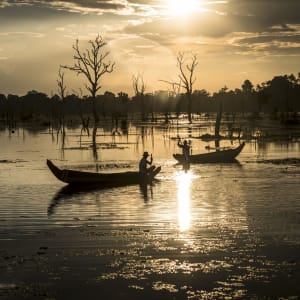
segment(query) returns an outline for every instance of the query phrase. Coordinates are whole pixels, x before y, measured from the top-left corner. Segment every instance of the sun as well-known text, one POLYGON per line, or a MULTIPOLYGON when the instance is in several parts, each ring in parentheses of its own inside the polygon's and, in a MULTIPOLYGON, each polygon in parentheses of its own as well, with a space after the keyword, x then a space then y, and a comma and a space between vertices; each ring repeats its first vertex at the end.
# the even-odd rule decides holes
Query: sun
POLYGON ((201 4, 201 0, 165 0, 165 6, 166 12, 168 15, 179 16, 187 16, 195 12, 202 10, 201 4))

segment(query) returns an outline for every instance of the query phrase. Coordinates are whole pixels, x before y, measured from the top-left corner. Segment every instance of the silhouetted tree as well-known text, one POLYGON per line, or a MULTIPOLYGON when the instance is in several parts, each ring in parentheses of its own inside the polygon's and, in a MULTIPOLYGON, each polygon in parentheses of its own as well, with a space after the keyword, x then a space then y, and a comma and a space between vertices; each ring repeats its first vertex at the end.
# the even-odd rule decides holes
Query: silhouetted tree
POLYGON ((256 90, 257 94, 258 110, 260 113, 263 109, 263 107, 267 105, 270 97, 266 91, 265 86, 259 85, 257 85, 256 90))
POLYGON ((200 114, 204 109, 207 113, 208 112, 209 106, 209 102, 211 102, 211 98, 209 92, 204 89, 200 89, 202 90, 195 90, 193 93, 192 98, 193 96, 193 101, 192 110, 197 113, 200 114))
POLYGON ((106 45, 102 37, 99 34, 94 40, 89 40, 90 48, 84 51, 80 50, 79 46, 79 42, 78 38, 73 46, 74 54, 74 65, 72 66, 63 65, 60 67, 76 72, 79 76, 79 74, 83 74, 86 78, 88 80, 88 84, 85 84, 86 89, 90 92, 93 100, 93 111, 94 119, 96 124, 98 123, 99 119, 98 113, 96 107, 96 95, 101 87, 100 80, 103 75, 107 73, 111 73, 114 69, 115 63, 110 61, 106 62, 109 53, 108 51, 104 52, 103 50, 106 45))
POLYGON ((60 123, 63 127, 64 130, 64 126, 65 110, 65 106, 64 108, 65 100, 66 88, 64 80, 64 72, 62 72, 62 68, 60 67, 59 69, 57 82, 58 90, 59 95, 61 100, 61 107, 59 119, 60 123))
POLYGON ((129 102, 130 100, 128 94, 121 91, 121 92, 118 93, 118 98, 117 96, 118 102, 119 114, 122 115, 123 118, 122 123, 124 125, 123 128, 124 130, 125 126, 125 122, 127 125, 128 112, 129 106, 129 102))
POLYGON ((220 133, 219 135, 220 129, 222 116, 223 110, 223 101, 226 96, 226 92, 228 89, 226 86, 222 88, 218 93, 214 95, 215 98, 218 102, 218 108, 216 116, 215 129, 215 138, 218 139, 220 138, 220 133))
POLYGON ((176 85, 178 88, 182 88, 181 87, 185 90, 185 94, 187 98, 187 107, 188 119, 191 124, 192 122, 192 114, 191 107, 193 88, 193 84, 195 83, 196 79, 195 75, 194 75, 196 67, 198 63, 197 55, 192 53, 189 57, 187 54, 183 52, 179 52, 177 56, 177 66, 179 70, 178 79, 179 77, 179 82, 175 82, 164 80, 160 80, 167 83, 173 86, 173 90, 176 85))
POLYGON ((6 96, 4 94, 0 94, 0 115, 1 113, 0 117, 3 117, 3 115, 5 111, 4 107, 6 102, 6 96))
POLYGON ((279 111, 283 112, 289 110, 289 97, 288 93, 289 87, 292 84, 288 81, 288 77, 286 75, 284 76, 275 76, 272 80, 268 81, 267 80, 267 85, 266 90, 269 92, 272 97, 272 101, 274 109, 274 111, 279 111))
POLYGON ((118 97, 120 101, 121 99, 121 102, 126 103, 129 101, 129 97, 128 94, 121 91, 121 92, 118 93, 118 97))
POLYGON ((57 82, 58 88, 58 92, 61 100, 59 104, 59 117, 58 115, 59 121, 59 129, 57 134, 59 134, 60 131, 62 135, 62 149, 64 149, 66 132, 65 129, 65 98, 66 88, 64 80, 64 72, 62 72, 62 68, 60 67, 59 69, 57 82))
POLYGON ((144 95, 145 95, 146 86, 144 80, 143 75, 139 73, 140 74, 134 75, 132 77, 132 82, 133 88, 135 95, 134 97, 139 101, 140 101, 141 109, 141 113, 142 121, 145 121, 146 119, 145 106, 145 99, 144 95))
POLYGON ((51 103, 50 103, 48 95, 44 93, 33 90, 28 92, 27 93, 27 94, 21 97, 22 105, 22 112, 23 116, 26 115, 35 115, 37 116, 41 114, 50 117, 50 114, 52 114, 52 110, 51 103))
POLYGON ((60 67, 59 69, 57 82, 58 88, 58 92, 60 97, 63 102, 65 98, 66 88, 64 81, 64 75, 66 75, 62 72, 62 68, 60 67))
POLYGON ((252 92, 254 91, 253 86, 253 85, 250 80, 246 79, 242 85, 242 90, 244 97, 242 99, 242 113, 244 117, 245 109, 245 100, 248 101, 251 96, 252 92))

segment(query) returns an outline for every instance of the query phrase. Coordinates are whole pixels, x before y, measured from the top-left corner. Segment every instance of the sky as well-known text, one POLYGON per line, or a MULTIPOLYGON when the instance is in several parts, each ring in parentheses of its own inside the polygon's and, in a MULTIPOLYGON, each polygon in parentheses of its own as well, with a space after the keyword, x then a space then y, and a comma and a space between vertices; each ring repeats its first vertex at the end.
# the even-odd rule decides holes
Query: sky
MULTIPOLYGON (((299 0, 155 0, 74 0, 64 1, 36 0, 4 1, 0 0, 0 94, 14 94, 23 95, 33 90, 45 93, 50 96, 58 93, 57 80, 60 65, 72 65, 74 61, 72 45, 79 39, 79 47, 83 50, 88 49, 88 40, 94 40, 99 33, 106 42, 105 51, 109 51, 108 61, 115 62, 114 72, 102 76, 100 95, 109 90, 114 93, 125 92, 131 96, 133 92, 132 78, 139 74, 144 78, 145 92, 171 89, 164 81, 178 81, 178 69, 176 65, 176 58, 179 52, 184 52, 186 58, 193 54, 197 54, 198 64, 195 71, 194 89, 204 89, 211 93, 216 92, 226 86, 230 89, 240 88, 246 78, 255 85, 269 80, 278 75, 291 74, 297 75, 300 71, 300 4, 299 0)), ((85 78, 66 69, 64 77, 68 94, 88 95, 84 86, 85 78)))

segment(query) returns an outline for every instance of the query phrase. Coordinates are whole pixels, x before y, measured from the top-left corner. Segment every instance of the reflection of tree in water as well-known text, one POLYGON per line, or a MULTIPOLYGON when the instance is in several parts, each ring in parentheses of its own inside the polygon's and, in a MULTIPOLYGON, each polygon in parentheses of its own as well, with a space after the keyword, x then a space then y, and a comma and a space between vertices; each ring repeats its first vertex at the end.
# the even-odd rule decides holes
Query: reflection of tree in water
MULTIPOLYGON (((97 128, 97 124, 96 122, 93 128, 92 139, 92 147, 94 160, 97 164, 98 160, 97 143, 97 139, 96 141, 97 136, 97 132, 98 126, 97 128)), ((95 165, 98 166, 98 164, 95 165)))
POLYGON ((60 66, 59 70, 57 82, 59 97, 60 95, 60 104, 59 109, 57 114, 58 116, 58 122, 59 126, 57 132, 57 142, 59 139, 59 135, 61 138, 61 150, 62 158, 64 158, 65 141, 66 137, 65 120, 66 111, 65 105, 66 85, 65 87, 64 77, 65 75, 60 66))
POLYGON ((155 147, 155 130, 153 126, 148 126, 142 125, 138 127, 139 129, 139 133, 137 134, 136 151, 140 150, 139 149, 140 141, 141 141, 143 151, 144 150, 148 150, 144 148, 147 143, 147 139, 150 138, 151 138, 151 147, 153 151, 155 147))
MULTIPOLYGON (((107 127, 107 124, 103 124, 104 136, 108 126, 109 130, 109 134, 111 137, 111 143, 105 146, 108 147, 117 147, 117 141, 118 143, 117 137, 126 136, 128 141, 129 130, 128 132, 128 122, 127 118, 125 118, 120 121, 119 116, 116 116, 111 119, 111 121, 107 127)), ((97 137, 98 123, 95 123, 94 127, 93 128, 92 138, 92 142, 93 156, 96 163, 99 159, 97 142, 97 137)))
POLYGON ((128 121, 127 119, 123 119, 121 122, 121 127, 122 133, 128 137, 129 130, 128 127, 128 121))
MULTIPOLYGON (((77 129, 80 130, 79 139, 79 150, 92 149, 92 153, 96 168, 98 172, 99 151, 99 129, 103 130, 103 132, 100 136, 111 137, 111 141, 107 142, 100 140, 101 145, 106 149, 113 147, 114 148, 122 149, 125 147, 118 147, 118 141, 117 137, 123 136, 127 137, 127 142, 129 137, 129 129, 128 131, 129 124, 127 119, 123 119, 117 123, 112 119, 108 122, 104 118, 100 125, 100 121, 94 124, 92 128, 90 128, 84 124, 80 124, 83 125, 77 129), (87 145, 84 139, 84 135, 91 138, 87 145)), ((61 153, 63 160, 65 150, 68 149, 66 144, 67 142, 67 128, 63 122, 56 130, 52 127, 51 134, 53 143, 57 143, 59 145, 61 153)))
POLYGON ((66 131, 64 123, 58 128, 57 133, 57 142, 58 142, 60 138, 60 146, 61 154, 61 158, 64 159, 64 153, 66 141, 66 131))

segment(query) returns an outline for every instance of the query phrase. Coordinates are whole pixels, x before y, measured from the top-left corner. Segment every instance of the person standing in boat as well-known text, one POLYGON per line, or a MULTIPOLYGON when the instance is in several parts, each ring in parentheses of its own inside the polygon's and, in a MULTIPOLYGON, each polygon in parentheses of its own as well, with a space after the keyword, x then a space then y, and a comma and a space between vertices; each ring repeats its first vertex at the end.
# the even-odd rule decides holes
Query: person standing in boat
POLYGON ((152 166, 151 166, 153 161, 152 155, 151 153, 150 160, 146 159, 149 157, 149 154, 146 150, 143 154, 143 156, 139 163, 139 172, 144 175, 148 174, 148 173, 156 167, 152 166), (148 163, 151 167, 147 167, 148 163))
POLYGON ((190 160, 190 150, 191 146, 190 145, 187 141, 188 140, 184 140, 184 141, 182 144, 179 140, 178 143, 178 147, 182 148, 182 153, 185 158, 187 164, 189 164, 190 160))

